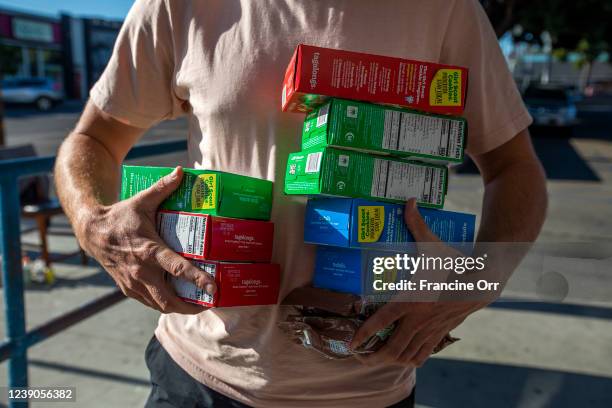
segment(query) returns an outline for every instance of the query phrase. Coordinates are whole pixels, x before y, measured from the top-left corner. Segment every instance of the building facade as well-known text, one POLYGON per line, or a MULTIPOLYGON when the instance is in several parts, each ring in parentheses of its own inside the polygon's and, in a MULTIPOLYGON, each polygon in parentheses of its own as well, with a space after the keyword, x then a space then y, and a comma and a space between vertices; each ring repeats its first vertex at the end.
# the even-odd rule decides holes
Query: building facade
POLYGON ((5 78, 20 77, 39 77, 50 78, 58 89, 62 89, 67 98, 87 99, 88 91, 98 78, 110 57, 115 40, 121 26, 121 21, 79 17, 63 14, 57 18, 7 9, 0 9, 0 76, 5 78))

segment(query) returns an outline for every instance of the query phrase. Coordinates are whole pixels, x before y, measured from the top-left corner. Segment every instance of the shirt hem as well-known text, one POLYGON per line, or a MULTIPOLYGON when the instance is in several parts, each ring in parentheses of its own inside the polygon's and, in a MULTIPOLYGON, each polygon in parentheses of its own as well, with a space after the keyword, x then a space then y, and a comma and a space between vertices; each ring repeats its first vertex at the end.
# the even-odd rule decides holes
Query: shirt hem
POLYGON ((389 406, 397 403, 408 397, 414 389, 415 383, 415 375, 413 370, 408 381, 394 391, 389 392, 385 392, 384 397, 373 401, 372 397, 345 399, 326 402, 323 400, 314 400, 292 401, 283 400, 275 401, 250 398, 229 385, 219 380, 205 371, 198 365, 196 364, 169 340, 159 325, 155 331, 155 335, 162 346, 174 361, 194 379, 213 390, 247 405, 254 407, 276 407, 299 408, 311 408, 314 406, 325 408, 340 408, 344 407, 357 408, 370 408, 373 406, 389 406))

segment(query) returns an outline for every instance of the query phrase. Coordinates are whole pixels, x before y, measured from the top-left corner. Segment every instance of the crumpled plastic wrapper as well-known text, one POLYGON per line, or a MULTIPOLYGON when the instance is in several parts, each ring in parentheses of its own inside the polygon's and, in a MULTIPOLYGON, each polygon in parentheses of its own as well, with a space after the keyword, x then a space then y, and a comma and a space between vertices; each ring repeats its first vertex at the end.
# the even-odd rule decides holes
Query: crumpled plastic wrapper
MULTIPOLYGON (((305 347, 314 350, 331 359, 338 359, 347 358, 357 354, 365 354, 372 353, 380 349, 395 330, 395 324, 381 330, 372 336, 356 349, 350 349, 350 342, 359 328, 367 318, 373 314, 383 303, 370 301, 364 298, 350 294, 334 292, 317 288, 305 287, 296 289, 283 300, 282 304, 294 306, 299 314, 288 315, 286 319, 278 324, 279 328, 288 335, 292 341, 305 347)), ((447 334, 433 351, 434 355, 459 339, 447 334)))
POLYGON ((289 315, 286 321, 279 323, 279 327, 295 342, 307 348, 313 349, 330 358, 335 359, 347 358, 354 354, 367 354, 378 350, 393 331, 394 325, 380 331, 371 337, 359 347, 354 350, 350 348, 351 340, 363 321, 358 319, 342 317, 330 317, 289 315))

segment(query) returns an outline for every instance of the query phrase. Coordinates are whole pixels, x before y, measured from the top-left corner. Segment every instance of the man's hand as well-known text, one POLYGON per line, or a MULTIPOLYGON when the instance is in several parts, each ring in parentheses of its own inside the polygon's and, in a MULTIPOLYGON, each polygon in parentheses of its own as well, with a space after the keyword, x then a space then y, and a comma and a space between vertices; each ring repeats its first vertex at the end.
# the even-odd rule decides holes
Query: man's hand
POLYGON ((356 334, 351 345, 353 350, 375 333, 395 322, 398 324, 391 337, 381 349, 369 355, 355 355, 359 360, 368 365, 385 364, 399 364, 416 367, 420 367, 430 356, 436 347, 446 335, 464 321, 467 316, 485 305, 473 302, 390 302, 383 306, 362 325, 356 334))
MULTIPOLYGON (((463 322, 468 315, 485 306, 487 303, 471 302, 397 302, 389 302, 383 306, 362 325, 354 337, 351 345, 354 350, 371 336, 395 322, 398 324, 391 337, 381 349, 374 353, 356 357, 366 364, 392 363, 413 366, 421 366, 444 337, 453 329, 463 322)), ((404 215, 406 224, 417 243, 437 243, 429 246, 435 248, 436 256, 442 253, 460 256, 456 250, 447 246, 430 230, 418 211, 415 200, 411 199, 406 203, 404 215)))
POLYGON ((163 313, 171 313, 196 314, 202 311, 202 307, 184 302, 178 298, 164 277, 166 271, 172 275, 195 283, 198 287, 212 294, 216 289, 214 279, 166 246, 156 232, 156 212, 158 207, 179 185, 183 175, 181 167, 177 167, 171 174, 163 178, 151 187, 129 199, 106 206, 101 206, 89 215, 77 234, 80 242, 84 249, 100 262, 103 267, 108 271, 124 294, 163 313))
POLYGON ((56 189, 64 210, 70 220, 80 244, 90 254, 109 272, 124 294, 164 313, 174 312, 188 314, 200 313, 204 308, 181 301, 165 279, 166 271, 172 275, 188 280, 210 293, 215 291, 214 281, 209 275, 178 255, 166 246, 156 232, 155 221, 157 208, 179 185, 183 175, 180 167, 148 189, 127 200, 117 202, 121 176, 121 165, 130 149, 144 133, 145 129, 138 128, 117 120, 97 108, 92 103, 88 103, 75 129, 62 144, 57 157, 55 168, 56 189))
MULTIPOLYGON (((485 185, 481 223, 476 244, 502 242, 533 242, 537 237, 545 217, 547 202, 545 176, 541 165, 533 149, 528 131, 525 129, 503 145, 485 153, 471 156, 479 169, 485 185)), ((375 364, 382 362, 391 362, 419 366, 426 360, 440 340, 472 313, 490 303, 485 301, 459 302, 434 302, 390 303, 384 306, 368 319, 357 333, 351 345, 355 348, 377 331, 394 322, 399 323, 394 333, 382 349, 366 357, 359 357, 364 363, 375 364)), ((443 243, 431 232, 418 212, 414 202, 410 201, 406 205, 405 220, 417 243, 422 242, 434 242, 435 252, 455 251, 443 243)), ((514 254, 500 265, 502 277, 508 277, 522 256, 514 254)))

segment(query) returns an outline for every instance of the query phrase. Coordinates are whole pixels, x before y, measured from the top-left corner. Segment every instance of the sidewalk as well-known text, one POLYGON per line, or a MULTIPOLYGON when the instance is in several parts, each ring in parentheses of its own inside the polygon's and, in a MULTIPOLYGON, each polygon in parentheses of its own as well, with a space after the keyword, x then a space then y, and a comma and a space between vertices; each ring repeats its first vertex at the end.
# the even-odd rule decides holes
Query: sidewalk
MULTIPOLYGON (((40 343, 29 350, 30 366, 30 385, 35 386, 76 386, 77 404, 67 402, 66 407, 129 407, 142 406, 148 394, 149 380, 143 357, 146 345, 156 325, 158 313, 142 306, 133 300, 124 300, 118 304, 40 343)), ((28 329, 115 289, 113 280, 98 265, 80 266, 78 256, 64 263, 56 264, 54 269, 58 280, 51 290, 40 285, 31 287, 26 290, 27 325, 28 329)), ((59 236, 51 240, 51 252, 66 253, 76 250, 76 242, 73 237, 59 236)), ((7 384, 6 362, 0 368, 0 384, 7 384)), ((52 225, 56 231, 65 229, 68 221, 60 219, 52 225)), ((32 232, 24 235, 24 243, 37 243, 36 234, 32 232)), ((52 407, 59 407, 63 405, 54 403, 52 407)), ((45 406, 40 403, 31 406, 45 406)))

